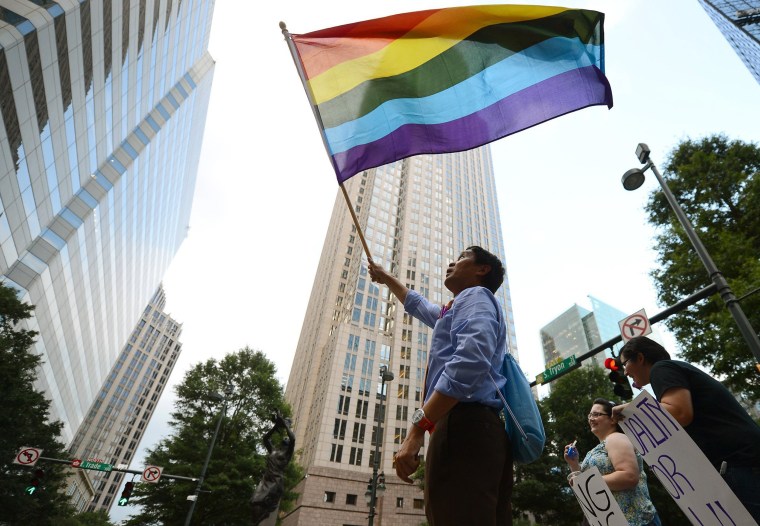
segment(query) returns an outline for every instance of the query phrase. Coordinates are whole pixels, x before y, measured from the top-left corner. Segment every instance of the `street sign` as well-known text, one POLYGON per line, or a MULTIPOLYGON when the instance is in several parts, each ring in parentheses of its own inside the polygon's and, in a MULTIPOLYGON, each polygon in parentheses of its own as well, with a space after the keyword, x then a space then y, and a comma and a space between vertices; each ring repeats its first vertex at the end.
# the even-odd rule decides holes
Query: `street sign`
POLYGON ((158 482, 161 476, 164 467, 152 466, 146 466, 142 474, 141 481, 154 484, 158 482))
POLYGON ((79 467, 83 469, 95 470, 100 471, 109 472, 113 469, 111 464, 86 460, 80 462, 79 467))
POLYGON ((81 459, 73 459, 71 462, 71 466, 75 468, 77 468, 81 467, 81 463, 82 463, 81 459))
POLYGON ((543 384, 559 377, 580 366, 580 362, 577 362, 575 355, 569 357, 556 364, 551 366, 541 373, 536 377, 536 383, 543 384))
POLYGON ((642 309, 637 312, 620 321, 619 323, 620 331, 623 341, 626 342, 635 337, 641 336, 645 336, 652 333, 651 325, 644 309, 642 309))
POLYGON ((22 465, 27 466, 34 466, 39 458, 43 450, 39 448, 27 447, 22 447, 17 453, 14 459, 13 463, 22 465))

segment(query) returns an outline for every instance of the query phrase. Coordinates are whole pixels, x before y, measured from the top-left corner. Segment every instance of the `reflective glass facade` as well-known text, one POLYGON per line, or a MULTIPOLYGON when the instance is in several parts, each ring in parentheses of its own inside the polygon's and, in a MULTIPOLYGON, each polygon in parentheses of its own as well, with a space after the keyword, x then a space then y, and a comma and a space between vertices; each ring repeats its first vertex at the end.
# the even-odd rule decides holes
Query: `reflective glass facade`
MULTIPOLYGON (((77 431, 69 449, 70 457, 84 460, 91 459, 117 466, 129 466, 157 404, 181 352, 180 338, 183 327, 164 312, 166 298, 162 287, 158 289, 146 308, 91 406, 85 419, 77 431)), ((107 511, 121 492, 124 473, 87 470, 94 490, 94 497, 87 504, 90 511, 102 510, 107 511)), ((76 480, 69 479, 68 493, 75 491, 76 480)))
MULTIPOLYGON (((285 394, 293 409, 297 448, 303 451, 301 462, 308 471, 297 505, 282 524, 357 524, 367 522, 364 495, 375 458, 375 445, 379 446, 379 466, 391 478, 393 454, 404 439, 413 411, 422 405, 422 392, 432 330, 408 316, 386 288, 373 284, 368 276, 366 256, 342 195, 338 192, 285 394), (395 376, 381 401, 379 369, 384 364, 395 376), (377 419, 383 421, 382 432, 378 432, 377 419)), ((490 150, 489 146, 456 154, 418 156, 358 174, 345 183, 374 260, 393 272, 408 286, 441 305, 452 297, 442 284, 446 267, 469 245, 481 245, 506 261, 490 150)), ((389 484, 379 511, 384 524, 417 524, 425 520, 421 492, 413 486, 389 484)), ((509 282, 507 278, 496 294, 507 316, 509 351, 517 355, 509 282)))
MULTIPOLYGON (((546 325, 540 329, 540 333, 544 355, 545 364, 557 359, 566 359, 573 355, 578 357, 605 342, 620 335, 619 321, 625 318, 626 314, 594 297, 589 296, 592 306, 591 311, 576 304, 546 325)), ((616 352, 622 346, 618 343, 615 347, 616 352)), ((604 357, 608 357, 612 354, 607 350, 604 357)))
POLYGON ((703 7, 758 82, 760 83, 760 0, 699 0, 703 7))
POLYGON ((70 441, 117 358, 118 354, 186 234, 214 66, 207 47, 214 1, 206 0, 42 0, 28 1, 0 0, 0 270, 6 283, 17 288, 23 300, 37 306, 30 327, 40 332, 35 350, 45 358, 37 385, 52 399, 51 417, 64 421, 63 440, 70 441))

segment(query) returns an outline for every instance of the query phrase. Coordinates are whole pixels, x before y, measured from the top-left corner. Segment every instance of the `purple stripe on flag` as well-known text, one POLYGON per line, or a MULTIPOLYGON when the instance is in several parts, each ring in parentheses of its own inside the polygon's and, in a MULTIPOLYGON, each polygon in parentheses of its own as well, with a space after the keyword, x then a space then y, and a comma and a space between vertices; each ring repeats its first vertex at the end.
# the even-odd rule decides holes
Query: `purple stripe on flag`
POLYGON ((390 163, 396 160, 420 154, 457 152, 475 148, 557 117, 589 106, 605 104, 612 108, 612 93, 607 79, 597 67, 589 66, 564 73, 529 87, 475 113, 447 123, 432 125, 415 124, 403 126, 379 140, 334 155, 332 160, 338 174, 339 184, 363 170, 390 163))

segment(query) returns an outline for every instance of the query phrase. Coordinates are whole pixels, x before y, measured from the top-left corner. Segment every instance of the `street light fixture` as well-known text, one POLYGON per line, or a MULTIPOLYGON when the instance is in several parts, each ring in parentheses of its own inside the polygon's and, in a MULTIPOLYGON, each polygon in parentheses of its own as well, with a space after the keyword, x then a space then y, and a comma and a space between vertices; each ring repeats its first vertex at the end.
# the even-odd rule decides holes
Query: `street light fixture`
POLYGON ((622 183, 625 189, 631 191, 640 187, 645 179, 645 172, 651 168, 670 206, 676 215, 686 234, 716 287, 727 308, 733 317, 744 339, 751 351, 756 361, 756 368, 760 373, 760 340, 751 325, 724 276, 718 269, 703 243, 698 236, 693 226, 674 196, 666 182, 650 158, 650 148, 644 143, 639 143, 636 150, 636 154, 639 160, 645 166, 626 171, 622 178, 622 183))
POLYGON ((224 396, 218 393, 211 393, 210 397, 215 401, 221 401, 223 402, 212 439, 210 443, 206 458, 194 493, 193 495, 188 496, 187 500, 191 500, 192 503, 185 521, 185 526, 190 525, 198 497, 202 490, 202 486, 222 421, 226 413, 228 398, 233 394, 234 390, 233 385, 229 384, 225 387, 224 396))
POLYGON ((382 435, 382 423, 384 415, 384 411, 383 407, 386 396, 385 391, 385 384, 395 379, 393 373, 388 370, 388 366, 384 364, 380 366, 381 389, 380 390, 380 402, 376 416, 377 424, 377 432, 375 438, 375 448, 373 466, 373 473, 368 485, 368 488, 365 496, 370 507, 370 511, 368 519, 368 525, 373 526, 376 513, 376 506, 378 494, 382 495, 385 490, 385 477, 383 472, 378 473, 379 467, 379 446, 382 435))

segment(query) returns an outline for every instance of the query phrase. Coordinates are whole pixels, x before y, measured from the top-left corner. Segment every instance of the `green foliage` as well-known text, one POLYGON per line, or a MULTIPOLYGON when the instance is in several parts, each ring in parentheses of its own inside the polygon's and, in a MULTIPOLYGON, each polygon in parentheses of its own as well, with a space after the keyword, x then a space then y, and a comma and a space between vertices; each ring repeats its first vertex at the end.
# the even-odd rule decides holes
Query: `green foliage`
POLYGON ((114 523, 110 522, 108 513, 102 510, 92 512, 84 512, 68 518, 62 519, 56 522, 56 526, 114 526, 114 523))
MULTIPOLYGON (((760 149, 757 145, 728 140, 723 134, 696 141, 686 140, 671 153, 665 168, 665 178, 677 201, 682 207, 718 268, 724 275, 736 296, 741 297, 760 289, 760 196, 760 149)), ((668 319, 666 323, 678 341, 682 358, 706 367, 732 390, 752 401, 760 400, 760 387, 754 359, 724 302, 717 294, 668 319)), ((658 228, 655 247, 661 267, 652 273, 661 303, 670 305, 712 283, 704 266, 668 204, 662 190, 651 193, 647 207, 650 223, 658 228)), ((741 300, 740 304, 756 332, 760 325, 760 294, 753 294, 741 300)))
MULTIPOLYGON (((197 365, 187 372, 182 383, 176 387, 177 400, 170 424, 174 432, 147 453, 146 464, 162 465, 166 473, 190 477, 199 477, 223 404, 214 399, 213 393, 222 393, 229 384, 235 389, 227 401, 226 411, 193 515, 192 525, 246 524, 251 522, 250 498, 264 471, 266 455, 262 442, 263 435, 272 427, 271 415, 276 411, 289 416, 290 408, 286 405, 281 387, 275 376, 275 366, 262 352, 244 348, 219 360, 212 359, 197 365)), ((158 484, 137 484, 129 505, 138 504, 141 512, 128 520, 127 525, 183 524, 192 503, 185 498, 195 492, 196 482, 162 481, 158 484)), ((296 496, 291 490, 304 475, 301 469, 292 460, 286 475, 286 490, 280 509, 291 507, 296 496)))
MULTIPOLYGON (((547 438, 546 448, 541 458, 532 464, 515 466, 516 482, 513 494, 513 514, 517 519, 527 512, 533 513, 538 524, 556 526, 576 526, 583 520, 582 512, 566 480, 570 470, 563 458, 565 445, 575 440, 581 458, 600 442, 590 431, 587 416, 595 398, 605 398, 616 402, 605 368, 590 365, 582 367, 551 383, 551 394, 539 402, 547 438)), ((684 524, 688 523, 673 500, 649 471, 648 478, 650 494, 664 524, 684 524)))
POLYGON ((13 289, 0 284, 0 381, 0 429, 7 431, 0 434, 0 524, 15 524, 56 525, 74 512, 62 490, 65 476, 60 465, 38 461, 36 468, 45 470, 40 489, 30 496, 23 492, 31 481, 33 469, 12 464, 18 450, 23 446, 42 448, 44 457, 65 458, 64 446, 59 440, 62 423, 49 421, 51 403, 34 386, 37 368, 42 362, 41 358, 29 351, 38 333, 21 328, 18 324, 32 316, 33 307, 19 301, 13 289))

